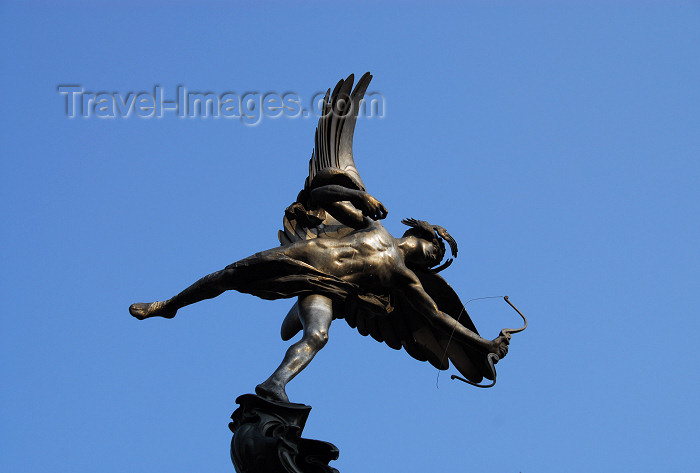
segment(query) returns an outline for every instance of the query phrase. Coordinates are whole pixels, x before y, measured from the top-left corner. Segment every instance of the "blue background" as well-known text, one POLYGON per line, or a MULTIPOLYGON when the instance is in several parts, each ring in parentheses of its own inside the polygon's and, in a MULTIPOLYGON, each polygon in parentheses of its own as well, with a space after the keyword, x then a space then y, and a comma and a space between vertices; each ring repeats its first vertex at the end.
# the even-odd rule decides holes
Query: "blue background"
MULTIPOLYGON (((444 275, 464 299, 505 294, 530 318, 530 329, 514 338, 493 390, 477 390, 438 374, 432 367, 359 335, 341 320, 332 325, 329 344, 287 390, 292 400, 314 406, 304 436, 335 442, 342 454, 334 466, 342 472, 629 472, 696 471, 698 462, 698 330, 700 166, 700 5, 696 2, 510 2, 349 4, 344 2, 199 4, 184 2, 69 2, 65 4, 2 1, 0 5, 2 268, 1 318, 0 469, 6 472, 230 472, 228 419, 238 395, 249 392, 277 366, 287 345, 279 339, 279 325, 291 301, 266 302, 236 292, 185 309, 173 320, 136 321, 126 312, 129 303, 167 298, 201 276, 255 252, 276 245, 283 211, 303 185, 315 127, 314 119, 264 119, 257 127, 226 119, 67 118, 58 84, 77 84, 92 92, 150 91, 159 84, 171 98, 179 84, 198 91, 293 91, 306 98, 352 73, 373 72, 371 88, 386 99, 385 117, 358 121, 354 154, 366 185, 390 210, 386 225, 395 235, 403 232, 400 218, 416 217, 446 226, 460 244, 460 257, 444 275)), ((517 315, 501 300, 484 300, 467 305, 481 333, 493 339, 503 327, 519 326, 517 315)))

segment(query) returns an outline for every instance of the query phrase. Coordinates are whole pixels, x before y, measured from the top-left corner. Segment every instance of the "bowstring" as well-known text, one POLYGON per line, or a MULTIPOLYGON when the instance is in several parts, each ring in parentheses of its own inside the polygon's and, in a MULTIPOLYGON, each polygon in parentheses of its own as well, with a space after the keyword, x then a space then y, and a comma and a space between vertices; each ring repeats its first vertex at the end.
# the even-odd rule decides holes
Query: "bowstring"
MULTIPOLYGON (((505 296, 484 296, 470 299, 464 304, 460 313, 455 320, 459 324, 459 319, 466 310, 466 306, 471 302, 477 300, 501 298, 505 296)), ((453 337, 456 328, 455 324, 451 333, 445 348, 440 364, 442 366, 449 347, 449 345, 453 337)), ((436 384, 436 388, 439 389, 439 379, 441 370, 438 367, 437 371, 436 384)))

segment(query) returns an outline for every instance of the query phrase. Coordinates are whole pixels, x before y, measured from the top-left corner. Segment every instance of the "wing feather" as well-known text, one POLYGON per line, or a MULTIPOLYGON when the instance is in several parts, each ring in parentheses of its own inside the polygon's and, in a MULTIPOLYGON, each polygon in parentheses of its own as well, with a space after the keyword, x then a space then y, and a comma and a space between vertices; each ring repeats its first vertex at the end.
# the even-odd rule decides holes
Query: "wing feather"
POLYGON ((378 327, 381 333, 383 339, 386 344, 391 348, 397 350, 401 349, 402 346, 401 341, 396 332, 394 331, 392 322, 390 317, 377 317, 378 327))
POLYGON ((357 317, 358 311, 355 309, 350 309, 352 310, 347 310, 345 314, 344 313, 344 317, 349 326, 354 329, 357 327, 357 317))
POLYGON ((366 316, 358 316, 356 319, 356 328, 362 336, 366 336, 370 333, 367 329, 367 322, 368 318, 371 318, 366 316))
POLYGON ((335 97, 331 112, 337 116, 333 121, 335 125, 335 133, 330 134, 333 138, 332 164, 338 168, 343 169, 345 163, 341 163, 340 149, 341 133, 349 133, 348 127, 350 123, 348 113, 351 112, 352 102, 351 95, 354 76, 352 73, 343 83, 335 97))
POLYGON ((291 244, 292 241, 289 238, 284 231, 280 230, 278 232, 278 238, 281 244, 284 245, 291 244))
POLYGON ((324 161, 325 167, 337 167, 335 161, 336 161, 335 144, 339 128, 342 129, 342 125, 336 116, 336 108, 339 94, 345 82, 341 80, 335 88, 331 97, 331 101, 328 107, 328 114, 322 118, 326 123, 326 135, 328 147, 326 153, 324 161))
POLYGON ((295 228, 295 232, 297 236, 298 236, 300 240, 304 240, 309 239, 310 233, 308 230, 300 225, 296 225, 295 228))
POLYGON ((371 317, 367 319, 366 326, 370 336, 380 343, 384 342, 384 339, 382 335, 380 330, 378 321, 379 317, 375 316, 376 317, 371 317))
POLYGON ((397 307, 388 317, 394 332, 399 340, 401 345, 410 356, 420 361, 427 361, 427 358, 421 347, 417 344, 413 336, 408 327, 405 319, 401 313, 400 307, 397 307))
POLYGON ((291 221, 285 216, 283 219, 283 223, 284 229, 286 235, 290 241, 297 241, 298 239, 293 225, 291 221))
POLYGON ((368 72, 361 77, 350 97, 350 112, 346 114, 343 133, 338 142, 339 167, 347 172, 357 174, 359 180, 359 174, 355 166, 353 154, 353 146, 354 130, 357 118, 360 111, 362 100, 372 78, 371 74, 368 72))
POLYGON ((439 343, 435 338, 430 326, 426 324, 425 320, 414 312, 408 317, 410 327, 412 328, 413 338, 423 349, 429 363, 439 369, 448 369, 449 363, 445 364, 440 354, 442 353, 439 343))

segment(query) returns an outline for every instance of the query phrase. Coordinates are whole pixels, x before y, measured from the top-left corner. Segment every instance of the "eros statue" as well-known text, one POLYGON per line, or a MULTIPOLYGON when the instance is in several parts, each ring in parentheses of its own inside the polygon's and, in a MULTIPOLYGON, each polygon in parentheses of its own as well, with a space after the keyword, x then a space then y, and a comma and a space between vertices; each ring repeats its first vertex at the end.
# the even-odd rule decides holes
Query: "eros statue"
MULTIPOLYGON (((333 91, 327 90, 316 131, 314 148, 309 165, 309 174, 296 200, 284 211, 283 228, 278 234, 281 246, 263 251, 238 261, 202 278, 170 299, 148 303, 133 303, 129 310, 138 319, 157 317, 173 318, 181 308, 232 290, 266 299, 297 298, 282 323, 281 338, 289 340, 302 330, 301 339, 289 347, 280 366, 254 390, 262 400, 252 402, 258 411, 262 405, 290 405, 285 389, 287 383, 303 370, 327 342, 329 327, 334 319, 345 319, 350 326, 397 350, 402 348, 415 359, 429 362, 438 369, 446 370, 451 362, 471 385, 496 376, 492 365, 507 354, 511 334, 520 330, 505 330, 492 341, 481 337, 456 293, 438 273, 449 266, 453 259, 444 260, 447 244, 453 257, 457 257, 457 242, 443 227, 410 218, 401 221, 409 227, 400 239, 393 237, 380 222, 388 216, 385 206, 367 191, 356 168, 352 151, 354 129, 361 103, 372 76, 366 72, 353 90, 353 75, 339 81, 333 91)), ((241 471, 255 471, 238 465, 241 471)))

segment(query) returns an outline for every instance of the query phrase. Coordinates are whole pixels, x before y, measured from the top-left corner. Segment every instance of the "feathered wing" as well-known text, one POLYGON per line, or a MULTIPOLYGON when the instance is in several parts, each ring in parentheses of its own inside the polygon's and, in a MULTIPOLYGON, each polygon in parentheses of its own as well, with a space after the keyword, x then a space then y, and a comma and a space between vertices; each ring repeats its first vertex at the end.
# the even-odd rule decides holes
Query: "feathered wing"
POLYGON ((301 240, 315 238, 320 235, 330 237, 340 236, 352 230, 339 222, 322 209, 310 209, 309 194, 311 190, 322 185, 335 184, 365 191, 365 187, 355 165, 352 148, 355 125, 363 97, 372 78, 368 72, 362 76, 353 90, 354 75, 350 75, 347 79, 339 81, 332 92, 329 88, 323 100, 321 113, 316 130, 314 148, 309 164, 309 174, 296 202, 286 209, 283 221, 283 229, 278 232, 280 243, 284 245, 301 240))
POLYGON ((309 165, 309 176, 307 180, 307 186, 312 186, 315 178, 329 173, 336 175, 342 173, 348 176, 359 189, 366 190, 355 165, 353 155, 353 144, 354 130, 363 97, 372 78, 371 74, 367 72, 362 76, 353 91, 354 75, 350 75, 346 80, 340 80, 332 92, 328 90, 324 99, 315 137, 315 147, 309 165))
MULTIPOLYGON (((482 382, 483 378, 492 379, 485 353, 478 351, 461 342, 450 333, 445 332, 430 325, 426 318, 414 309, 400 293, 390 294, 392 310, 384 312, 361 302, 346 304, 344 313, 339 315, 344 317, 350 326, 357 329, 361 335, 370 336, 396 350, 403 349, 416 360, 428 362, 439 370, 447 370, 451 363, 465 378, 476 383, 482 382)), ((455 318, 466 328, 477 334, 478 332, 457 294, 441 276, 433 273, 416 273, 429 296, 434 300, 441 311, 455 318)))

